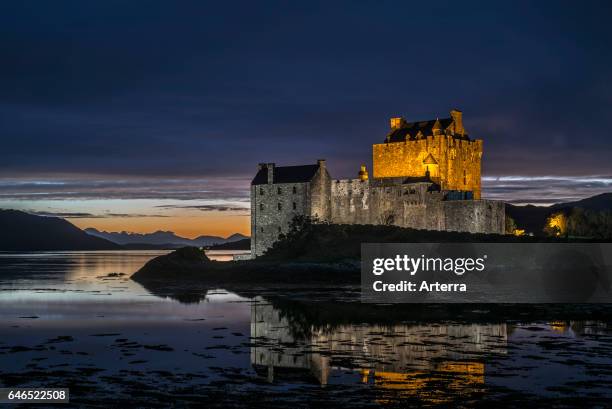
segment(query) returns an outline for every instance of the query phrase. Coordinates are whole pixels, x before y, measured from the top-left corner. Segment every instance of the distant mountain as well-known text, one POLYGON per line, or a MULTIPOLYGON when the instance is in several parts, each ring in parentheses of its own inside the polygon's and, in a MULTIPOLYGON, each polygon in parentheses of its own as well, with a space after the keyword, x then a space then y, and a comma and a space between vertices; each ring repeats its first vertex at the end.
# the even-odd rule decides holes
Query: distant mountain
POLYGON ((593 210, 597 211, 608 210, 612 210, 612 192, 610 193, 605 193, 601 194, 577 201, 555 204, 550 207, 557 210, 559 209, 572 208, 582 208, 586 210, 593 210))
POLYGON ((62 218, 55 217, 39 216, 15 210, 0 210, 0 251, 43 251, 66 250, 112 250, 121 249, 118 245, 102 238, 91 236, 62 218))
POLYGON ((224 240, 226 240, 226 242, 233 242, 245 239, 249 239, 250 238, 246 236, 239 233, 235 233, 233 234, 224 240))
POLYGON ((577 201, 559 203, 549 206, 535 206, 531 205, 521 206, 506 204, 506 214, 512 217, 519 228, 524 229, 529 233, 533 233, 537 235, 541 234, 547 219, 553 213, 574 208, 581 208, 586 210, 599 211, 612 211, 612 193, 604 193, 577 201))
POLYGON ((216 236, 200 236, 194 239, 190 239, 178 236, 174 232, 168 231, 157 231, 153 233, 134 233, 122 231, 123 232, 112 232, 100 231, 94 228, 88 228, 84 231, 91 236, 103 238, 117 244, 126 246, 130 248, 174 248, 186 246, 193 246, 202 247, 232 242, 244 239, 249 237, 236 233, 226 238, 216 236))

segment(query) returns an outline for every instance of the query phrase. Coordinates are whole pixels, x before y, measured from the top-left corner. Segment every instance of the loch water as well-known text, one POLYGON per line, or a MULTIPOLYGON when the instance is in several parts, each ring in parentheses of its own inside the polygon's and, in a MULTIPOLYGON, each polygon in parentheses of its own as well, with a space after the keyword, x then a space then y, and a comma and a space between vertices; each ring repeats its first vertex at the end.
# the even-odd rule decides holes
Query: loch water
POLYGON ((612 321, 583 314, 581 318, 554 316, 522 319, 521 313, 514 317, 474 319, 479 310, 465 318, 461 315, 404 314, 401 306, 370 313, 359 303, 358 288, 340 288, 320 294, 317 289, 233 292, 223 288, 172 287, 162 292, 130 280, 130 275, 163 251, 101 251, 81 252, 0 253, 0 387, 69 387, 73 406, 108 407, 186 407, 195 406, 327 407, 434 406, 515 406, 520 403, 607 406, 612 400, 612 321))

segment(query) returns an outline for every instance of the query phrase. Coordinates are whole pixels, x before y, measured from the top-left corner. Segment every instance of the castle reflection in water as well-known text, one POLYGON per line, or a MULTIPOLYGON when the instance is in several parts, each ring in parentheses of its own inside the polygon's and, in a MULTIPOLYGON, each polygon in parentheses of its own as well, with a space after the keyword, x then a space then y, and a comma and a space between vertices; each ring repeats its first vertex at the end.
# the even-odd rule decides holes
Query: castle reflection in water
MULTIPOLYGON (((267 377, 268 381, 309 381, 327 385, 333 373, 354 373, 359 382, 370 384, 377 388, 402 394, 417 394, 422 398, 422 389, 427 389, 433 385, 438 390, 443 383, 443 389, 450 392, 473 391, 484 385, 486 357, 492 355, 506 355, 508 330, 506 324, 397 324, 389 325, 367 324, 345 324, 317 327, 293 321, 286 312, 257 297, 251 308, 251 337, 254 342, 251 348, 251 364, 260 375, 267 377)), ((440 396, 431 396, 432 400, 440 401, 440 396)))

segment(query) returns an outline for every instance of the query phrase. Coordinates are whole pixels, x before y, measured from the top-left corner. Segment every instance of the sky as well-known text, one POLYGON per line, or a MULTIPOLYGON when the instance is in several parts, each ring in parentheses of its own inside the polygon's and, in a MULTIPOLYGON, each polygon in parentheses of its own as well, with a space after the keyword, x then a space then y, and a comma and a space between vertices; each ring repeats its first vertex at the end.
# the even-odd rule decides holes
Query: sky
POLYGON ((371 145, 383 141, 389 129, 389 117, 401 116, 413 121, 447 116, 453 107, 464 111, 464 125, 472 138, 484 139, 483 172, 483 197, 517 203, 550 204, 612 191, 612 137, 608 121, 612 107, 612 32, 608 27, 612 3, 603 1, 460 2, 352 1, 261 2, 147 1, 34 1, 0 2, 0 208, 14 208, 39 214, 64 216, 80 227, 143 232, 169 229, 189 238, 202 234, 249 233, 249 184, 259 162, 274 162, 279 165, 308 164, 325 157, 333 178, 355 177, 361 163, 371 166, 371 145))

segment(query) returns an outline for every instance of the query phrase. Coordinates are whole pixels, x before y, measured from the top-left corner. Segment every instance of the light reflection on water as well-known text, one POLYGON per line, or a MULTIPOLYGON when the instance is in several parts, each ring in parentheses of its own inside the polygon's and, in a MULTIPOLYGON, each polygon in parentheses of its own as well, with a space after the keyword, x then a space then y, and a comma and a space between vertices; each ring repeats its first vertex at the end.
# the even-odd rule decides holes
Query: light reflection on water
POLYGON ((408 400, 436 404, 477 397, 529 393, 539 396, 579 396, 583 394, 610 399, 612 343, 609 323, 600 321, 510 322, 470 322, 452 321, 424 322, 351 319, 340 310, 314 320, 308 304, 280 302, 266 297, 246 297, 220 290, 191 289, 198 294, 186 303, 177 302, 177 297, 158 297, 128 278, 149 259, 165 252, 151 251, 104 252, 0 253, 0 385, 41 386, 71 384, 76 402, 91 403, 87 399, 132 398, 134 390, 151 392, 161 390, 173 393, 196 386, 195 395, 212 396, 230 385, 236 402, 246 402, 253 389, 290 399, 340 399, 333 388, 348 388, 348 396, 364 395, 363 404, 380 404, 408 400), (300 393, 290 398, 283 391, 297 389, 300 393), (89 385, 87 398, 79 388, 89 385))

